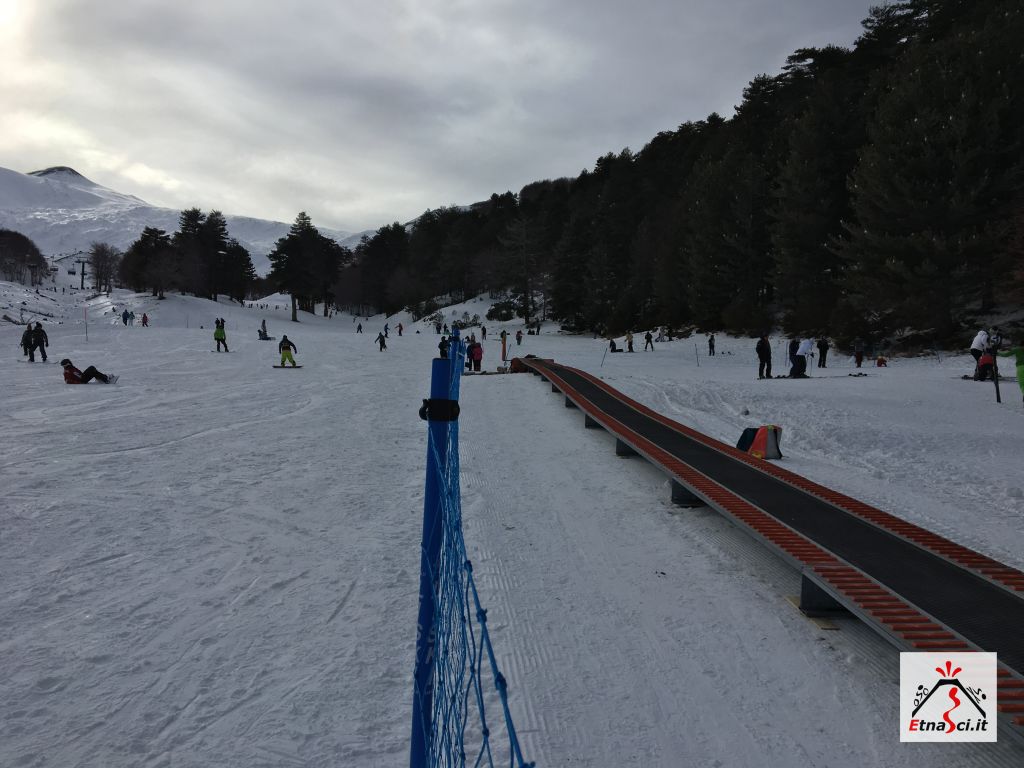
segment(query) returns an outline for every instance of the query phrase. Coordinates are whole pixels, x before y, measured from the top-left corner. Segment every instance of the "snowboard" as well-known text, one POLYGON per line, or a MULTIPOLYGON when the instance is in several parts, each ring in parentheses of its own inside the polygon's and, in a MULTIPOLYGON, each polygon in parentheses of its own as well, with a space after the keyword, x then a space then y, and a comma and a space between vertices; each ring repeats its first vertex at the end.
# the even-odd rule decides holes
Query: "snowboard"
POLYGON ((263 341, 271 341, 276 340, 276 337, 268 337, 266 338, 258 338, 258 340, 263 341))
POLYGON ((217 350, 210 350, 210 352, 215 353, 230 353, 230 350, 221 351, 217 350))
POLYGON ((279 365, 274 365, 273 368, 301 368, 304 366, 300 365, 293 366, 289 365, 285 366, 279 365))

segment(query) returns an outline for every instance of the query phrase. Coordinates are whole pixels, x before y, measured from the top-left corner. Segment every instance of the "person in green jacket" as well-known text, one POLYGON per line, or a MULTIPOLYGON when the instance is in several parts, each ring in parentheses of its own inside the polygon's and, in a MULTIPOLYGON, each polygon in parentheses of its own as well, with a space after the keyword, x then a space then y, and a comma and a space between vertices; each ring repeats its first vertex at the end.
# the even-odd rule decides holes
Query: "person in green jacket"
POLYGON ((216 351, 219 352, 222 344, 225 352, 230 352, 226 343, 226 338, 225 323, 223 319, 217 319, 215 323, 216 326, 214 334, 214 338, 216 341, 217 347, 216 351))
POLYGON ((1022 393, 1022 398, 1024 398, 1024 344, 1018 342, 1018 345, 1009 349, 997 352, 1000 357, 1008 357, 1015 356, 1017 380, 1022 393))

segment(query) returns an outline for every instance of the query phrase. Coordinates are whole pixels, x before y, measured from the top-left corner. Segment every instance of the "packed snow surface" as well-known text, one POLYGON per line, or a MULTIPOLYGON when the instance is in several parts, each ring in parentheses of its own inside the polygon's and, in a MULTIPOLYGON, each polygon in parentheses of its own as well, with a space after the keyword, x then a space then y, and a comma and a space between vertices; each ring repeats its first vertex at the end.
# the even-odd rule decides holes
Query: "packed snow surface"
MULTIPOLYGON (((282 296, 260 309, 173 295, 162 301, 125 291, 94 298, 0 284, 0 311, 15 321, 41 318, 49 334, 48 364, 25 362, 19 346, 22 326, 2 321, 0 480, 0 766, 138 767, 401 766, 408 760, 426 428, 417 416, 439 337, 408 317, 301 316, 290 323, 282 296), (120 375, 117 385, 66 386, 57 359, 120 375), (277 343, 256 340, 263 318, 272 337, 293 339, 301 369, 278 371, 277 343), (215 317, 225 317, 230 354, 212 352, 215 317), (387 321, 391 325, 387 352, 372 342, 387 321), (125 307, 137 315, 132 328, 118 318, 125 307)), ((467 377, 462 384, 460 439, 465 533, 525 753, 540 766, 1020 766, 1024 751, 1005 739, 996 744, 899 744, 898 654, 852 618, 827 631, 802 616, 786 598, 798 592, 799 575, 714 512, 673 508, 666 477, 641 460, 616 458, 609 435, 583 429, 582 417, 533 375, 467 377)), ((746 425, 781 424, 784 466, 1020 568, 1024 567, 1024 409, 1015 384, 1003 383, 1003 405, 995 404, 993 386, 959 379, 971 366, 967 354, 897 360, 858 379, 841 353, 808 380, 757 381, 753 340, 720 337, 712 359, 702 337, 655 344, 655 351, 606 355, 604 341, 560 334, 551 325, 510 352, 536 354, 590 371, 653 409, 732 444, 746 425)), ((499 331, 522 326, 486 323, 485 370, 500 363, 499 331)), ((445 312, 483 314, 490 304, 481 300, 445 312)), ((781 339, 775 338, 776 371, 783 371, 781 339)))

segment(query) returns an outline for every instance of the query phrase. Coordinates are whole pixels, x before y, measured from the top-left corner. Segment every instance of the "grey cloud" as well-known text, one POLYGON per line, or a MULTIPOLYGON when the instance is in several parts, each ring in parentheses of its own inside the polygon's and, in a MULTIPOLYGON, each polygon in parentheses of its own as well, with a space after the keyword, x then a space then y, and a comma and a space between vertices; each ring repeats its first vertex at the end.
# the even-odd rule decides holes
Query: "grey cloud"
MULTIPOLYGON (((471 202, 540 179, 575 174, 606 152, 640 148, 658 132, 717 111, 728 117, 746 82, 761 72, 777 72, 790 52, 801 45, 851 44, 870 5, 837 0, 683 2, 679 0, 596 1, 413 0, 268 2, 231 0, 200 4, 150 0, 105 4, 75 0, 36 0, 30 50, 67 76, 47 94, 12 94, 39 112, 49 100, 63 121, 82 126, 102 153, 149 166, 182 181, 177 192, 135 183, 100 166, 78 168, 98 181, 162 205, 199 204, 241 214, 289 219, 302 208, 326 226, 353 230, 409 218, 434 205, 471 202)), ((66 157, 55 147, 32 147, 40 164, 88 164, 88 157, 66 157)), ((27 171, 26 148, 8 148, 0 135, 0 165, 27 171)))

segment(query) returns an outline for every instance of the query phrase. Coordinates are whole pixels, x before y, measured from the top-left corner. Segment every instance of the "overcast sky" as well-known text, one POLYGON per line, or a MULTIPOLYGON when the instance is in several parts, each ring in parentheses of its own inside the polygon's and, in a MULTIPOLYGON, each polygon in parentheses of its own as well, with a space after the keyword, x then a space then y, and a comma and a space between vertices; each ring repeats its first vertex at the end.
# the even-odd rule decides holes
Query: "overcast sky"
POLYGON ((639 150, 658 132, 716 111, 729 118, 746 84, 759 73, 777 74, 787 55, 800 46, 852 45, 871 0, 355 0, 0 0, 0 166, 23 172, 54 165, 68 165, 101 184, 174 209, 192 206, 290 222, 303 209, 317 225, 355 231, 411 219, 428 208, 469 203, 542 179, 576 175, 608 151, 639 150))

